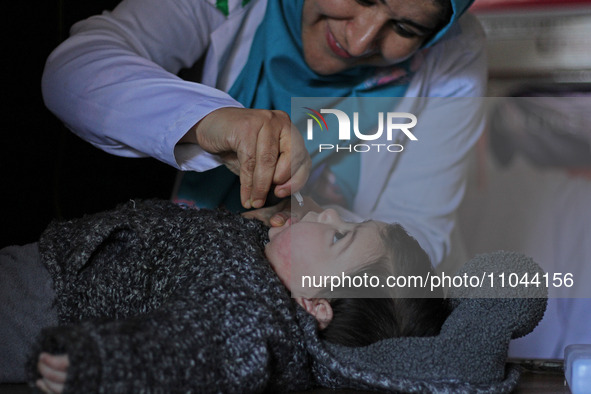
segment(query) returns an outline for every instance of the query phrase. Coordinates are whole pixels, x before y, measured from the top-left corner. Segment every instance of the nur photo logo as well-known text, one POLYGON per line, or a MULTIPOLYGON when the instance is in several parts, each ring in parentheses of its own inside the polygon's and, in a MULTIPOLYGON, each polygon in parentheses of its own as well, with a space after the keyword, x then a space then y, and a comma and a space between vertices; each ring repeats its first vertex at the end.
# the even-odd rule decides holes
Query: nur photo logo
POLYGON ((317 111, 309 107, 303 107, 308 115, 306 139, 313 142, 315 129, 322 133, 335 133, 332 127, 330 131, 324 114, 333 115, 338 123, 338 129, 331 139, 330 143, 326 142, 326 136, 317 139, 322 141, 318 148, 319 152, 332 150, 336 152, 357 152, 361 153, 373 151, 375 152, 386 151, 394 153, 403 151, 403 145, 393 142, 400 138, 400 133, 412 141, 418 141, 418 138, 410 130, 417 124, 418 120, 414 114, 405 112, 378 112, 373 119, 368 118, 362 119, 361 123, 377 125, 365 131, 360 130, 360 112, 353 112, 353 122, 347 112, 337 109, 329 109, 323 108, 317 111), (351 143, 354 142, 373 142, 374 143, 351 143))

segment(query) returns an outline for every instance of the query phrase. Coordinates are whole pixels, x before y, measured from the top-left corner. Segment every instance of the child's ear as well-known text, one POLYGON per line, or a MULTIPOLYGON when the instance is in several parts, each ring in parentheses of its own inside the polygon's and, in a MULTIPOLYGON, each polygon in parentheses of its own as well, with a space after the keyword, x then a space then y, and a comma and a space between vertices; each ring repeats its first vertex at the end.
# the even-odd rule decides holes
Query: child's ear
POLYGON ((310 298, 299 297, 295 298, 296 302, 304 308, 307 312, 315 317, 319 324, 319 327, 321 330, 327 327, 332 320, 333 316, 333 311, 331 306, 328 300, 323 298, 310 298))

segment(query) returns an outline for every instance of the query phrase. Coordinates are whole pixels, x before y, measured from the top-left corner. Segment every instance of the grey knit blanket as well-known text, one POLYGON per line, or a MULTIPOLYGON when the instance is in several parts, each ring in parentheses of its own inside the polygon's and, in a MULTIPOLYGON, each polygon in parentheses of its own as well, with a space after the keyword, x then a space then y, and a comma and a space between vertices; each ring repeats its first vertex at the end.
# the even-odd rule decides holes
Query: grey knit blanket
POLYGON ((267 240, 266 227, 261 224, 224 211, 186 210, 168 202, 151 201, 129 203, 115 210, 68 222, 52 223, 40 240, 40 252, 54 280, 61 327, 45 330, 39 348, 54 352, 66 352, 70 359, 66 391, 79 393, 194 392, 251 392, 305 389, 311 385, 308 359, 301 330, 297 321, 296 305, 263 256, 263 244, 267 240))
MULTIPOLYGON (((273 392, 302 391, 314 386, 408 392, 490 393, 509 392, 515 387, 519 376, 518 370, 505 364, 510 339, 530 332, 542 317, 546 304, 545 289, 518 288, 500 292, 483 289, 462 289, 452 292, 454 309, 437 337, 388 339, 363 348, 347 348, 318 340, 315 320, 294 302, 264 258, 263 246, 267 239, 265 226, 224 211, 186 210, 166 201, 129 202, 115 210, 72 221, 51 224, 40 240, 40 252, 54 280, 61 326, 44 330, 32 354, 29 369, 31 383, 36 379, 35 360, 40 351, 65 352, 71 357, 66 392, 82 393, 273 392)), ((500 252, 477 257, 466 264, 463 272, 478 275, 485 272, 540 272, 539 267, 527 257, 513 253, 500 252)))
POLYGON ((538 286, 516 282, 526 275, 535 282, 534 276, 540 279, 544 272, 533 260, 519 253, 499 251, 474 257, 456 275, 460 277, 497 278, 493 286, 462 286, 452 289, 448 296, 452 301, 453 310, 437 336, 394 338, 380 341, 364 348, 348 348, 332 344, 316 342, 308 347, 314 361, 314 376, 323 387, 348 387, 409 393, 487 393, 492 394, 513 392, 518 382, 520 372, 519 367, 506 363, 509 342, 532 331, 543 317, 547 303, 547 289, 543 282, 538 286), (503 288, 498 278, 502 275, 519 279, 511 283, 505 282, 503 288))

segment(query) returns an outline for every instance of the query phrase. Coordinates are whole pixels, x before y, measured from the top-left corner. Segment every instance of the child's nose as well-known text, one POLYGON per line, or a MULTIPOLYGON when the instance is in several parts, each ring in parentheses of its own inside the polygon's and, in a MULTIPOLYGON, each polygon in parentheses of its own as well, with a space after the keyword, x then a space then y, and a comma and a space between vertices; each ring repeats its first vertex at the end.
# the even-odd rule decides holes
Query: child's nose
POLYGON ((339 215, 336 210, 330 208, 321 212, 318 217, 319 221, 323 223, 336 223, 341 221, 341 219, 339 215))

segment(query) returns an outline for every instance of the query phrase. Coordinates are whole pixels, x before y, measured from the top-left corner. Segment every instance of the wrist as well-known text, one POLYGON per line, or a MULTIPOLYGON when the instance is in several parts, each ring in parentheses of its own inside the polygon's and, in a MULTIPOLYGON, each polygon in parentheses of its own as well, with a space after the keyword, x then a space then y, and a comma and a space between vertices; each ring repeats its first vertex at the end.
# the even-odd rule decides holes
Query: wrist
POLYGON ((180 144, 189 144, 187 143, 194 144, 198 144, 197 133, 197 128, 200 122, 200 121, 193 126, 189 129, 189 130, 179 141, 180 144))

